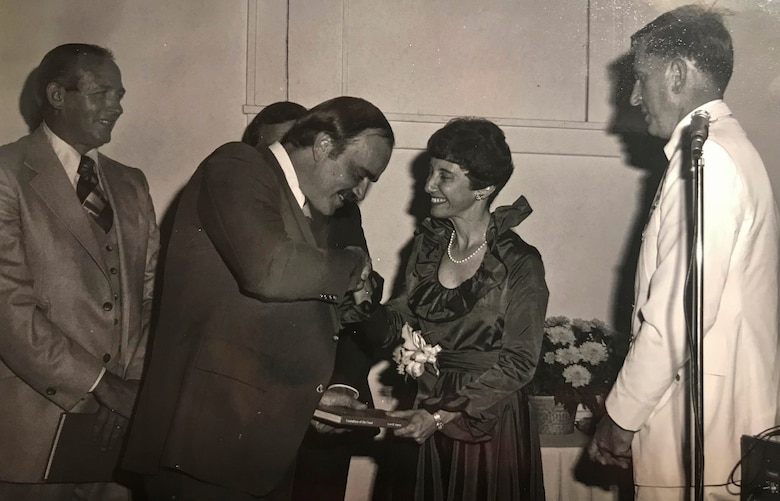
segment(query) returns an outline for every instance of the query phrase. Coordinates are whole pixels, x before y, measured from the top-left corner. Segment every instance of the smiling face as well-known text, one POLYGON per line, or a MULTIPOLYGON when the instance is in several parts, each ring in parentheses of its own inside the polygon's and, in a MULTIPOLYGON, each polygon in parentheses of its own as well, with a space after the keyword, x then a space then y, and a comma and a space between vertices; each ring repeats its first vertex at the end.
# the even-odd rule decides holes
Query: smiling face
POLYGON ((629 102, 634 106, 639 106, 645 119, 650 134, 666 139, 670 138, 681 117, 678 109, 673 91, 672 71, 671 64, 656 56, 648 55, 641 49, 635 53, 634 68, 636 79, 629 102))
POLYGON ((321 133, 314 144, 315 167, 311 176, 300 180, 302 190, 311 204, 322 214, 331 215, 348 200, 361 201, 365 197, 369 184, 377 181, 389 162, 392 150, 390 141, 369 129, 357 136, 348 143, 342 153, 333 159, 329 154, 333 146, 332 140, 327 134, 321 133))
POLYGON ((425 190, 431 197, 431 216, 438 218, 448 218, 460 215, 472 208, 476 203, 475 196, 479 190, 472 190, 470 179, 466 176, 466 171, 457 164, 442 159, 432 158, 430 163, 429 174, 425 186, 425 190))
POLYGON ((50 103, 56 110, 49 125, 55 133, 82 154, 109 142, 113 128, 123 111, 120 102, 125 93, 119 69, 112 60, 87 55, 78 70, 79 78, 77 89, 65 88, 56 83, 50 83, 47 87, 47 97, 50 103))

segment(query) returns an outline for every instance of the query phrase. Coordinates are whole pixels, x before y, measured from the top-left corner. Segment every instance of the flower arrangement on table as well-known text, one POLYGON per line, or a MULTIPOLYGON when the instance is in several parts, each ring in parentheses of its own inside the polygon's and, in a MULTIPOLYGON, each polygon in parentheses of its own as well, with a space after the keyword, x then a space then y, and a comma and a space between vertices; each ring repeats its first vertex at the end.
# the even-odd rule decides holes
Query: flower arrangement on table
POLYGON ((605 323, 599 320, 570 319, 562 316, 546 318, 540 359, 535 375, 528 388, 529 394, 555 396, 555 403, 561 403, 573 415, 579 403, 595 414, 602 412, 597 398, 605 396, 615 381, 625 358, 630 342, 629 336, 616 332, 605 323))
POLYGON ((425 369, 424 364, 428 363, 432 364, 434 371, 438 376, 437 354, 442 350, 439 345, 432 346, 426 342, 422 335, 420 330, 413 330, 409 324, 405 323, 401 330, 401 336, 404 342, 393 351, 393 359, 397 365, 396 369, 399 374, 416 378, 422 375, 425 369))

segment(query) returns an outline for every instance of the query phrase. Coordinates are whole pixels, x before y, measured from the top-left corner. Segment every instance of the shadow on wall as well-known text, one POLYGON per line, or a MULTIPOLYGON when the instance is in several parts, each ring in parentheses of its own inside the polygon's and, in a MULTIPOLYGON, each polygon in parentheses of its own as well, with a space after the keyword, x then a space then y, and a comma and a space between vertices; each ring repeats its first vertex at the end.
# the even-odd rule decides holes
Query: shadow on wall
POLYGON ((630 98, 635 79, 633 71, 633 57, 629 52, 611 62, 608 68, 612 90, 612 102, 613 110, 608 127, 608 133, 617 137, 621 142, 625 164, 643 172, 642 184, 634 209, 635 217, 626 241, 618 270, 617 286, 613 296, 612 314, 612 324, 617 331, 628 334, 631 332, 631 319, 634 297, 634 280, 642 235, 648 214, 667 163, 663 150, 666 141, 648 134, 646 123, 639 107, 630 105, 630 98))

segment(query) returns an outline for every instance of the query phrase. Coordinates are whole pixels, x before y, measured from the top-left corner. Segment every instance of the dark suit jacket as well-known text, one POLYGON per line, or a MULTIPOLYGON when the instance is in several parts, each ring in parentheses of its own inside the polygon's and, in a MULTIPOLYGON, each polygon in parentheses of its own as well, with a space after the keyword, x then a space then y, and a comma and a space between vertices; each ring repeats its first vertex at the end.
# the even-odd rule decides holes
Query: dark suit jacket
POLYGON ((314 410, 331 376, 339 324, 337 304, 345 294, 350 279, 360 272, 360 261, 353 253, 343 250, 318 248, 309 225, 286 183, 283 172, 269 149, 261 152, 243 143, 229 143, 217 149, 199 167, 182 192, 166 259, 159 324, 153 336, 151 359, 132 426, 124 462, 128 469, 151 474, 171 467, 208 482, 261 496, 276 487, 289 468, 314 410))
POLYGON ((106 263, 103 245, 99 244, 88 216, 81 207, 74 188, 49 143, 42 129, 0 148, 0 330, 0 481, 41 482, 61 411, 95 412, 99 405, 88 392, 103 367, 125 379, 140 379, 145 355, 158 247, 157 224, 146 180, 141 170, 124 166, 100 154, 99 159, 103 188, 112 206, 118 246, 119 269, 110 271, 106 263), (120 286, 115 291, 110 276, 119 272, 120 286))

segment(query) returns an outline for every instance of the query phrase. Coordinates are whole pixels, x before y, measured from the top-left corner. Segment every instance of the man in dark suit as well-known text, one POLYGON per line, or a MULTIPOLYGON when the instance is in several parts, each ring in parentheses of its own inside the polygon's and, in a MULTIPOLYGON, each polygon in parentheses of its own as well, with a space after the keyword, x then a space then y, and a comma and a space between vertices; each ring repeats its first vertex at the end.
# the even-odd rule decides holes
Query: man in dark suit
POLYGON ((295 454, 317 404, 327 396, 328 403, 351 404, 352 398, 324 394, 332 372, 340 321, 357 321, 365 297, 373 293, 368 254, 355 245, 340 249, 319 246, 305 213, 311 208, 328 217, 346 202, 363 199, 370 182, 377 180, 388 164, 394 140, 389 123, 376 107, 360 98, 340 97, 319 104, 299 119, 281 143, 260 151, 243 143, 229 143, 217 149, 201 164, 182 193, 166 263, 159 323, 153 339, 151 358, 132 427, 124 462, 128 469, 146 474, 149 499, 248 500, 280 500, 289 498, 295 454), (344 307, 355 298, 352 308, 344 307))
MULTIPOLYGON (((343 501, 345 494, 351 458, 358 449, 379 432, 377 428, 335 428, 314 420, 306 433, 297 456, 292 500, 297 501, 308 501, 314 499, 321 501, 343 501)), ((367 378, 373 362, 366 349, 361 344, 362 333, 359 324, 345 324, 339 334, 334 371, 327 393, 341 392, 368 406, 373 405, 367 378)), ((361 214, 357 204, 350 202, 339 208, 331 217, 322 216, 318 211, 312 211, 312 230, 319 246, 339 249, 354 245, 368 251, 361 222, 361 214)), ((298 119, 306 113, 306 108, 296 102, 280 101, 264 107, 252 120, 246 128, 241 140, 260 149, 266 148, 275 142, 280 141, 298 119)))
POLYGON ((44 121, 32 134, 0 148, 0 393, 0 499, 21 501, 88 499, 101 500, 130 499, 127 489, 115 483, 69 484, 43 484, 44 471, 62 412, 97 413, 99 426, 95 439, 116 448, 130 416, 143 367, 158 247, 158 228, 146 180, 142 171, 125 166, 96 151, 110 141, 113 128, 123 110, 120 102, 125 92, 120 72, 109 50, 86 44, 65 44, 48 52, 38 69, 44 121))
MULTIPOLYGON (((306 433, 297 456, 292 501, 343 501, 345 496, 351 458, 369 445, 372 438, 379 432, 379 428, 347 427, 334 428, 314 420, 306 433)), ((334 371, 329 388, 330 393, 340 391, 368 406, 374 406, 367 378, 374 361, 370 349, 365 342, 361 323, 345 324, 339 334, 334 371)), ((315 212, 312 225, 317 239, 328 242, 329 247, 342 248, 353 245, 367 250, 367 245, 362 227, 359 206, 354 203, 347 203, 336 211, 332 217, 326 218, 315 212)))

